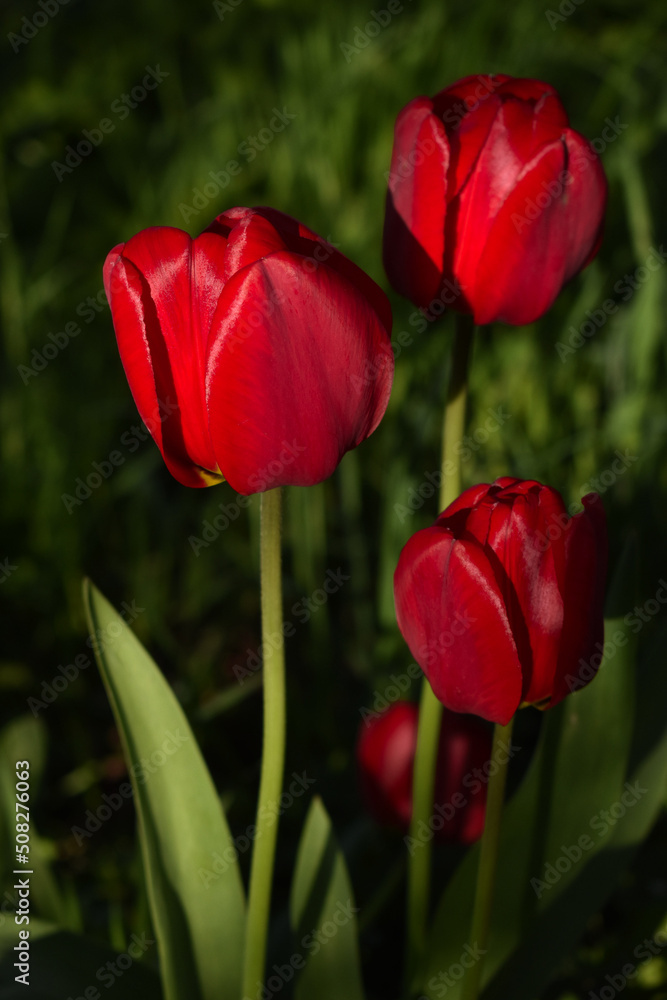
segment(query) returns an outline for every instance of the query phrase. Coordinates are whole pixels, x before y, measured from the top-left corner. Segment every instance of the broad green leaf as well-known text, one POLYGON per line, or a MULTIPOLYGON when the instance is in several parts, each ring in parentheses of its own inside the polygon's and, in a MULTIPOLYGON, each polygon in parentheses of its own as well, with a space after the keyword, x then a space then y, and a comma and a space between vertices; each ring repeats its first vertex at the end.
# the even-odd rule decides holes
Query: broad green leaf
MULTIPOLYGON (((621 619, 606 622, 607 654, 594 681, 546 714, 536 753, 521 787, 506 809, 501 836, 500 853, 491 929, 484 962, 484 984, 489 983, 535 925, 537 916, 549 910, 572 883, 579 879, 612 836, 599 820, 600 811, 611 808, 623 795, 633 726, 633 672, 634 648, 621 619)), ((439 996, 451 968, 477 943, 468 940, 480 848, 469 851, 437 907, 429 940, 427 960, 420 987, 430 998, 439 996)), ((449 1000, 458 1000, 461 982, 454 982, 448 989, 449 1000)))
POLYGON ((0 962, 0 982, 4 983, 1 992, 3 1000, 18 1000, 27 996, 32 1000, 65 1000, 69 997, 100 997, 113 987, 124 1000, 163 1000, 159 977, 143 960, 156 946, 150 934, 135 934, 128 943, 128 950, 120 955, 95 940, 66 932, 34 928, 31 921, 31 934, 29 940, 30 967, 28 988, 14 979, 21 972, 13 966, 17 956, 12 947, 4 953, 0 962))
POLYGON ((667 675, 664 650, 667 639, 667 624, 663 624, 638 675, 637 721, 630 758, 627 783, 633 791, 634 804, 628 807, 615 824, 606 850, 598 854, 555 904, 539 917, 522 940, 520 947, 492 985, 487 995, 489 1000, 502 1000, 510 994, 518 1000, 530 1000, 543 992, 563 956, 572 950, 584 932, 590 913, 599 910, 615 887, 661 811, 667 786, 667 722, 663 708, 667 702, 667 675))
POLYGON ((239 1000, 244 938, 244 896, 240 873, 235 858, 234 845, 218 795, 182 709, 159 669, 114 609, 89 581, 84 582, 84 601, 98 663, 120 733, 132 779, 151 914, 159 946, 165 1000, 239 1000))
POLYGON ((294 995, 296 1000, 362 1000, 364 996, 361 975, 354 897, 345 861, 336 841, 329 817, 320 799, 315 797, 310 807, 298 851, 290 902, 291 924, 296 944, 293 960, 297 955, 295 968, 305 961, 305 967, 298 975, 294 995))

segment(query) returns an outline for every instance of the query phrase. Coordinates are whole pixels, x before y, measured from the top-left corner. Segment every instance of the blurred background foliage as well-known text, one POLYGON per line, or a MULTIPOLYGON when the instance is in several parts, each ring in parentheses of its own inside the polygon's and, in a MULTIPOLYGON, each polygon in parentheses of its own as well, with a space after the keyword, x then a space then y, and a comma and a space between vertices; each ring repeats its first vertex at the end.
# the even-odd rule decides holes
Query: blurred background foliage
MULTIPOLYGON (((667 572, 666 268, 645 269, 652 250, 666 254, 667 7, 659 0, 588 0, 559 4, 407 0, 376 36, 369 5, 351 0, 317 6, 305 0, 245 0, 214 5, 204 0, 71 0, 46 18, 37 3, 5 1, 0 12, 2 102, 0 106, 0 469, 0 561, 6 560, 0 588, 0 684, 6 761, 31 754, 43 777, 32 798, 43 858, 54 862, 38 892, 40 913, 121 948, 131 930, 148 926, 130 803, 79 844, 72 831, 125 776, 119 742, 96 668, 86 669, 34 717, 29 705, 78 654, 88 654, 80 582, 88 574, 113 602, 141 607, 133 627, 166 673, 192 721, 238 836, 252 822, 262 738, 258 674, 239 685, 236 674, 259 646, 258 498, 223 531, 203 530, 235 497, 229 486, 190 492, 170 478, 151 439, 139 441, 140 422, 124 377, 102 288, 101 269, 107 250, 148 225, 172 225, 196 234, 219 212, 234 205, 273 205, 297 217, 338 246, 386 288, 381 262, 383 207, 395 115, 407 101, 472 73, 502 72, 545 79, 559 90, 574 127, 598 143, 611 188, 605 240, 595 262, 564 290, 551 312, 531 328, 485 328, 475 343, 468 432, 482 428, 491 408, 508 414, 500 430, 475 441, 463 470, 466 485, 507 474, 546 481, 573 503, 599 479, 610 524, 612 566, 632 536, 638 551, 637 602, 653 598, 667 572), (115 127, 68 172, 53 168, 106 117, 115 127), (123 463, 79 504, 63 501, 116 450, 123 463), (581 326, 610 298, 620 306, 590 337, 581 337, 581 326), (165 77, 144 99, 122 102, 150 68, 165 77), (628 457, 622 474, 609 473, 617 451, 628 457), (583 345, 569 354, 556 350, 573 336, 583 345), (277 108, 288 121, 280 132, 270 130, 277 108), (601 139, 609 119, 617 124, 612 141, 601 139)), ((395 339, 405 330, 389 411, 377 432, 321 488, 287 491, 284 607, 297 632, 287 643, 289 681, 288 768, 315 778, 348 856, 362 911, 362 948, 371 997, 393 996, 401 950, 387 946, 401 930, 401 840, 375 831, 363 816, 354 774, 354 745, 361 713, 411 661, 395 625, 391 577, 403 542, 436 515, 436 500, 414 493, 438 467, 442 408, 452 329, 451 316, 418 335, 411 305, 393 296, 395 339), (303 601, 339 568, 350 579, 304 623, 303 601)), ((600 973, 667 915, 667 827, 663 820, 633 869, 547 996, 583 997, 600 973)), ((279 939, 294 853, 307 797, 286 813, 281 828, 276 917, 279 939)), ((667 964, 658 960, 632 991, 665 997, 667 964)), ((439 852, 439 877, 456 862, 457 852, 439 852)), ((643 626, 642 644, 653 631, 658 614, 643 626)))

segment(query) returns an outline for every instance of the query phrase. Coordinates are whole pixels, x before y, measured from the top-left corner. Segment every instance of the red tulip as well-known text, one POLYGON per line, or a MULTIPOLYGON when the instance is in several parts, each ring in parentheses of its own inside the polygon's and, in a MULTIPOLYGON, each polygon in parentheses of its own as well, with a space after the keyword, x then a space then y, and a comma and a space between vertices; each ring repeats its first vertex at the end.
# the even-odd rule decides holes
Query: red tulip
POLYGON ((583 497, 584 511, 569 518, 559 492, 535 482, 506 477, 468 489, 438 517, 435 524, 412 535, 401 553, 394 579, 398 625, 413 655, 426 674, 438 699, 451 710, 472 713, 505 726, 520 706, 551 707, 592 679, 600 662, 603 639, 603 603, 607 551, 605 514, 597 493, 583 497))
POLYGON ((104 279, 123 365, 139 412, 158 445, 170 471, 184 486, 201 487, 227 479, 237 493, 248 494, 287 484, 312 485, 329 477, 345 452, 360 444, 377 426, 387 406, 394 371, 390 344, 391 312, 386 296, 363 271, 301 224, 276 210, 235 208, 222 214, 196 239, 173 227, 151 227, 110 251, 105 264, 104 279))
MULTIPOLYGON (((477 840, 483 831, 488 773, 483 767, 490 759, 492 744, 490 731, 480 720, 445 711, 441 727, 437 762, 435 798, 432 826, 439 840, 469 843, 477 840)), ((413 769, 417 738, 419 711, 417 705, 406 702, 395 702, 385 711, 366 720, 360 731, 357 746, 357 761, 363 799, 370 813, 380 824, 395 827, 407 834, 412 814, 413 769)))
POLYGON ((589 141, 569 127, 567 115, 554 88, 544 82, 499 75, 466 77, 431 98, 417 97, 398 114, 388 188, 384 236, 384 267, 394 288, 432 316, 441 314, 446 306, 473 315, 475 323, 484 324, 499 320, 517 326, 535 321, 551 306, 563 285, 589 263, 599 249, 608 187, 601 164, 589 141))

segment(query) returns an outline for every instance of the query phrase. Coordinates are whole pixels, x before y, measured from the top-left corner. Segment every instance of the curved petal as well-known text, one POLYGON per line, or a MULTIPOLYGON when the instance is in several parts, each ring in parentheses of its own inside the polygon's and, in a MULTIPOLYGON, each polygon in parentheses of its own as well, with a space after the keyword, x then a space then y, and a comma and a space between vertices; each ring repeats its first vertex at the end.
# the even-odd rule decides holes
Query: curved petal
POLYGON ((391 307, 387 297, 377 284, 361 269, 334 247, 296 219, 272 207, 263 206, 250 209, 236 208, 223 213, 208 227, 207 232, 222 233, 228 240, 228 247, 225 259, 225 281, 241 269, 272 253, 287 249, 304 257, 303 266, 304 274, 309 275, 319 263, 326 263, 350 280, 371 302, 381 318, 386 329, 390 333, 392 322, 391 307))
POLYGON ((459 537, 458 533, 453 529, 450 519, 462 511, 469 511, 479 503, 488 493, 490 488, 490 484, 478 484, 467 489, 456 498, 439 516, 436 522, 438 526, 449 528, 455 537, 459 537))
MULTIPOLYGON (((224 281, 227 282, 238 271, 272 253, 287 249, 287 245, 269 219, 250 209, 246 214, 235 223, 228 233, 226 251, 224 257, 224 281)), ((213 230, 209 226, 208 233, 213 230)))
POLYGON ((549 146, 545 146, 525 170, 504 202, 486 236, 486 241, 478 259, 473 281, 472 297, 475 304, 475 320, 482 325, 497 320, 516 325, 524 325, 538 319, 553 303, 563 283, 568 263, 568 255, 577 253, 570 243, 570 232, 579 225, 572 218, 586 207, 573 203, 567 182, 565 144, 559 140, 549 146))
POLYGON ((607 540, 606 517, 600 496, 590 493, 582 500, 585 510, 571 518, 571 528, 566 537, 566 571, 563 593, 565 611, 561 643, 553 692, 549 707, 555 705, 567 695, 583 686, 592 679, 602 659, 604 632, 603 611, 607 566, 607 540))
POLYGON ((575 203, 572 210, 568 235, 571 242, 571 249, 564 275, 565 281, 569 280, 589 263, 597 253, 601 244, 608 193, 608 186, 605 174, 599 157, 587 139, 575 131, 569 129, 563 134, 568 154, 568 169, 571 176, 571 195, 575 203))
MULTIPOLYGON (((460 193, 456 213, 456 232, 447 234, 455 243, 452 267, 464 295, 473 308, 476 322, 488 322, 477 317, 487 313, 486 298, 493 295, 494 289, 481 284, 478 272, 479 264, 484 254, 488 254, 488 240, 497 217, 526 171, 526 164, 534 161, 536 149, 533 107, 528 101, 510 100, 501 104, 489 130, 486 140, 467 181, 460 193)), ((496 246, 493 253, 497 263, 502 266, 500 250, 496 246)), ((526 282, 514 280, 522 295, 526 282)), ((557 132, 551 141, 559 141, 557 132)), ((564 156, 562 145, 559 152, 564 156)))
POLYGON ((498 214, 479 262, 475 288, 476 322, 486 323, 496 319, 518 325, 534 322, 551 306, 563 284, 585 266, 599 246, 606 202, 607 184, 598 158, 585 139, 568 130, 562 141, 543 147, 537 158, 530 164, 498 214))
POLYGON ((446 207, 447 174, 449 166, 449 146, 444 125, 432 112, 432 101, 422 97, 414 100, 401 111, 397 118, 388 187, 383 238, 383 262, 388 277, 394 289, 424 309, 437 297, 442 276, 446 207))
POLYGON ((287 484, 310 485, 324 480, 332 473, 345 452, 359 444, 375 430, 387 406, 393 374, 393 358, 389 338, 381 320, 358 289, 329 266, 318 264, 306 278, 301 257, 283 250, 238 271, 224 288, 213 323, 208 351, 206 382, 211 437, 219 466, 236 492, 248 494, 287 484))
POLYGON ((474 110, 478 104, 484 101, 486 95, 495 93, 514 79, 506 74, 472 74, 460 79, 442 90, 434 98, 434 104, 440 108, 442 102, 455 98, 464 102, 468 110, 474 110))
POLYGON ((221 480, 211 445, 203 390, 204 378, 203 356, 210 323, 222 286, 221 272, 224 243, 214 236, 199 237, 194 243, 186 233, 169 227, 153 227, 136 235, 121 248, 113 248, 105 266, 105 285, 109 299, 121 358, 140 415, 158 445, 171 472, 185 486, 203 486, 221 480))
POLYGON ((547 522, 554 523, 563 534, 561 524, 569 522, 562 500, 552 490, 542 501, 534 494, 516 497, 510 507, 500 502, 495 506, 488 537, 488 544, 497 555, 506 576, 504 592, 508 614, 521 659, 523 678, 522 702, 540 703, 552 693, 563 627, 564 605, 561 590, 562 582, 556 569, 556 545, 551 544, 543 533, 547 522))
POLYGON ((477 543, 455 540, 448 531, 433 526, 418 532, 410 539, 402 551, 394 577, 394 594, 399 627, 411 651, 427 676, 438 699, 452 711, 476 714, 490 721, 506 724, 520 705, 522 685, 521 667, 501 593, 487 555, 477 543))

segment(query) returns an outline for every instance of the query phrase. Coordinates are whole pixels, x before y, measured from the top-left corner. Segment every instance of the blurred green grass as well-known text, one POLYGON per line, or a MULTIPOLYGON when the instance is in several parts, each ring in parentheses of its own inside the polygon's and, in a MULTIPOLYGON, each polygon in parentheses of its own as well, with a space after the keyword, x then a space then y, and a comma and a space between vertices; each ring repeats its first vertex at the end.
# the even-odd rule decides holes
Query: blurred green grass
MULTIPOLYGON (((470 72, 502 72, 545 79, 559 90, 574 126, 592 139, 601 136, 607 117, 627 125, 601 155, 611 184, 606 236, 598 259, 562 293, 553 310, 532 328, 483 330, 476 343, 468 422, 471 434, 500 405, 511 415, 463 466, 467 485, 508 473, 547 481, 573 502, 588 482, 610 468, 618 449, 637 458, 604 492, 614 563, 631 533, 639 540, 641 601, 653 596, 665 571, 667 513, 666 270, 662 266, 625 301, 618 288, 667 237, 664 179, 667 162, 667 8, 658 0, 587 0, 552 28, 543 6, 524 0, 514 4, 410 1, 368 45, 349 51, 372 18, 368 4, 344 1, 316 7, 301 0, 245 0, 219 17, 211 2, 72 0, 15 53, 8 37, 40 8, 8 1, 0 12, 2 103, 0 107, 0 469, 0 558, 17 567, 0 586, 2 719, 19 718, 61 665, 87 650, 79 581, 87 573, 117 605, 126 600, 144 608, 135 625, 194 719, 207 758, 239 831, 251 821, 260 750, 259 699, 251 695, 217 718, 201 708, 235 680, 233 668, 260 644, 257 580, 257 500, 196 556, 189 541, 235 497, 228 486, 189 492, 170 479, 150 439, 131 451, 122 437, 139 422, 118 358, 108 308, 86 304, 101 293, 101 267, 108 249, 148 225, 175 225, 196 233, 227 206, 271 204, 297 217, 335 243, 386 288, 381 262, 383 204, 395 114, 415 94, 430 94, 470 72), (621 308, 580 348, 562 362, 555 348, 609 297, 621 308), (61 498, 118 448, 126 460, 88 499, 68 512, 61 498), (107 116, 116 127, 59 182, 52 166, 107 116), (70 322, 82 330, 26 384, 19 371, 70 322), (113 104, 158 65, 169 76, 122 119, 113 104), (197 214, 182 211, 233 158, 243 167, 197 214), (274 107, 296 117, 266 142, 274 107), (251 159, 242 144, 254 135, 265 147, 251 159)), ((289 767, 313 769, 335 822, 357 836, 360 812, 354 781, 353 747, 360 709, 411 659, 395 627, 391 578, 401 544, 436 515, 434 500, 403 518, 395 511, 436 467, 451 325, 447 318, 401 350, 389 412, 377 432, 318 489, 288 491, 286 523, 286 612, 318 587, 327 569, 341 566, 352 579, 289 640, 289 767)), ((118 742, 95 668, 86 671, 41 715, 48 738, 47 770, 36 813, 63 882, 75 886, 85 926, 101 934, 135 920, 142 905, 129 807, 80 848, 70 830, 122 772, 118 742)), ((296 807, 282 825, 279 879, 286 885, 302 816, 296 807)), ((412 306, 392 295, 395 334, 411 330, 412 306)), ((371 965, 382 947, 370 937, 371 965)))

